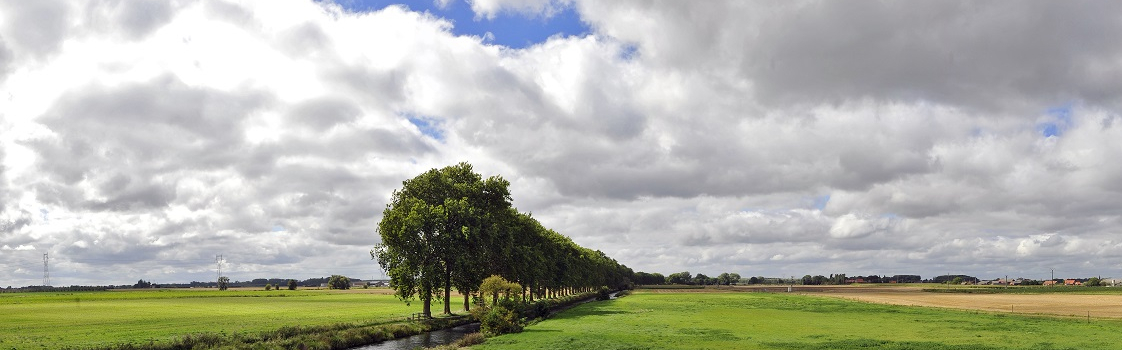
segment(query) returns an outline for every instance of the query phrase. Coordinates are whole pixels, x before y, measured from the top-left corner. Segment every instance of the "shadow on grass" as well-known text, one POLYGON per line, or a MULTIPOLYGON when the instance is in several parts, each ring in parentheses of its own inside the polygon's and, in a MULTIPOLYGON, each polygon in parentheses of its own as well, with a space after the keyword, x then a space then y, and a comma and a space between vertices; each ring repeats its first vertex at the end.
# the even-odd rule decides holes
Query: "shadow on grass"
POLYGON ((561 332, 561 330, 553 329, 546 329, 530 328, 526 328, 524 329, 523 329, 522 333, 556 333, 561 332))
POLYGON ((620 314, 628 314, 628 312, 611 310, 604 310, 596 308, 592 309, 573 309, 551 317, 551 319, 561 320, 568 319, 577 319, 592 316, 604 316, 620 314))

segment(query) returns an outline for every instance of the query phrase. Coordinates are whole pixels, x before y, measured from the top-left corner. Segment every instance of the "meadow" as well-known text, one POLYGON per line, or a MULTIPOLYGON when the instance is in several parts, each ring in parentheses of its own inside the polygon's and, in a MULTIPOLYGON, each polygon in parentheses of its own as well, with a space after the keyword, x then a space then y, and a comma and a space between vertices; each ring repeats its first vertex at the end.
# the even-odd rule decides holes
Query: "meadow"
POLYGON ((829 297, 779 293, 640 291, 629 296, 610 301, 585 304, 528 327, 521 333, 504 335, 490 339, 472 349, 535 349, 558 348, 603 349, 973 349, 1092 349, 1115 348, 1122 339, 1122 320, 1112 319, 1087 320, 1046 316, 1032 316, 937 308, 878 304, 829 297))
POLYGON ((320 290, 235 290, 194 289, 190 290, 151 290, 45 293, 0 293, 0 349, 51 349, 67 347, 81 348, 125 343, 140 344, 169 341, 188 334, 207 333, 228 334, 272 331, 283 327, 327 325, 346 323, 369 325, 397 321, 421 309, 417 302, 410 306, 379 289, 342 291, 320 290))

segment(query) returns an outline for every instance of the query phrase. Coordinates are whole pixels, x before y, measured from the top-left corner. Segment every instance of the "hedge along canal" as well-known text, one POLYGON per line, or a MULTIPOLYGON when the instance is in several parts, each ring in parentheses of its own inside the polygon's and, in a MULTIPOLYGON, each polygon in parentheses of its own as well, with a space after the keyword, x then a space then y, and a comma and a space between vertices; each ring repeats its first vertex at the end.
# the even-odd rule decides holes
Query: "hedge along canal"
MULTIPOLYGON (((397 339, 387 340, 379 343, 352 348, 352 350, 410 350, 418 348, 427 348, 451 344, 456 342, 470 334, 481 331, 479 322, 474 322, 466 324, 443 329, 437 329, 419 334, 397 339)), ((597 300, 597 293, 590 292, 554 301, 554 305, 550 305, 545 315, 536 315, 544 319, 579 305, 597 300)), ((616 291, 609 294, 609 299, 616 299, 620 292, 616 291)))

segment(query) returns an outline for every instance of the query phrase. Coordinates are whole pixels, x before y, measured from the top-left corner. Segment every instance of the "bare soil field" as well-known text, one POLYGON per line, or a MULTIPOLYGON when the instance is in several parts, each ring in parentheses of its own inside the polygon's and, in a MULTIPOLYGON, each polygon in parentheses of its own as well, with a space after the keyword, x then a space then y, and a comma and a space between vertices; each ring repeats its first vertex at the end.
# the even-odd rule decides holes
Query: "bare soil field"
POLYGON ((1036 294, 984 294, 923 292, 924 287, 912 286, 888 286, 884 285, 870 286, 785 286, 765 285, 724 287, 644 289, 647 293, 675 293, 752 292, 783 293, 790 292, 799 294, 830 297, 884 304, 977 310, 998 313, 1035 314, 1085 318, 1105 318, 1122 319, 1122 294, 1076 294, 1058 293, 1036 294))
POLYGON ((940 293, 924 292, 920 287, 823 287, 819 288, 796 286, 794 292, 803 294, 832 297, 885 304, 963 309, 1002 313, 1033 314, 1079 317, 1104 318, 1122 318, 1122 295, 1054 294, 982 294, 940 293))

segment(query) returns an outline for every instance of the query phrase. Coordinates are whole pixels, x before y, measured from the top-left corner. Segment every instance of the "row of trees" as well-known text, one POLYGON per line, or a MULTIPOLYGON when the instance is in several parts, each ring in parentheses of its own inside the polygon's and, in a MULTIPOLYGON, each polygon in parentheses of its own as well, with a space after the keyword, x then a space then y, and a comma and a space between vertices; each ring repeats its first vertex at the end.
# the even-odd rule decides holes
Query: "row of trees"
MULTIPOLYGON (((727 285, 744 283, 749 284, 779 284, 800 283, 804 285, 838 285, 854 283, 918 283, 922 282, 919 275, 907 275, 881 276, 876 275, 848 277, 844 274, 832 274, 828 276, 818 275, 814 276, 808 275, 803 276, 800 280, 796 279, 778 278, 752 277, 745 279, 736 273, 723 273, 714 278, 703 274, 692 275, 687 271, 672 274, 665 276, 659 273, 649 273, 638 271, 633 274, 632 279, 635 283, 643 285, 678 284, 691 285, 727 285)), ((952 278, 956 276, 948 276, 952 278)))
POLYGON ((522 298, 530 300, 582 292, 605 286, 616 287, 628 283, 633 271, 601 252, 581 247, 565 236, 544 227, 529 214, 519 212, 512 206, 508 182, 497 175, 484 179, 474 172, 470 164, 462 163, 453 166, 431 170, 403 182, 402 189, 394 191, 378 227, 382 242, 371 251, 371 255, 387 273, 398 297, 407 301, 417 298, 423 302, 423 313, 431 318, 430 304, 434 300, 443 301, 445 314, 451 313, 450 301, 452 288, 463 294, 465 311, 470 308, 469 295, 478 292, 484 279, 496 275, 523 286, 522 298))
MULTIPOLYGON (((297 288, 297 283, 295 280, 289 279, 287 283, 287 289, 290 290, 296 290, 297 288)), ((268 291, 273 289, 280 290, 282 285, 278 284, 274 287, 272 283, 267 283, 265 286, 265 290, 268 291)))
POLYGON ((730 285, 739 283, 741 279, 740 275, 736 273, 723 273, 714 278, 700 273, 695 276, 691 275, 687 270, 682 272, 670 274, 667 278, 667 282, 673 284, 702 285, 730 285))

